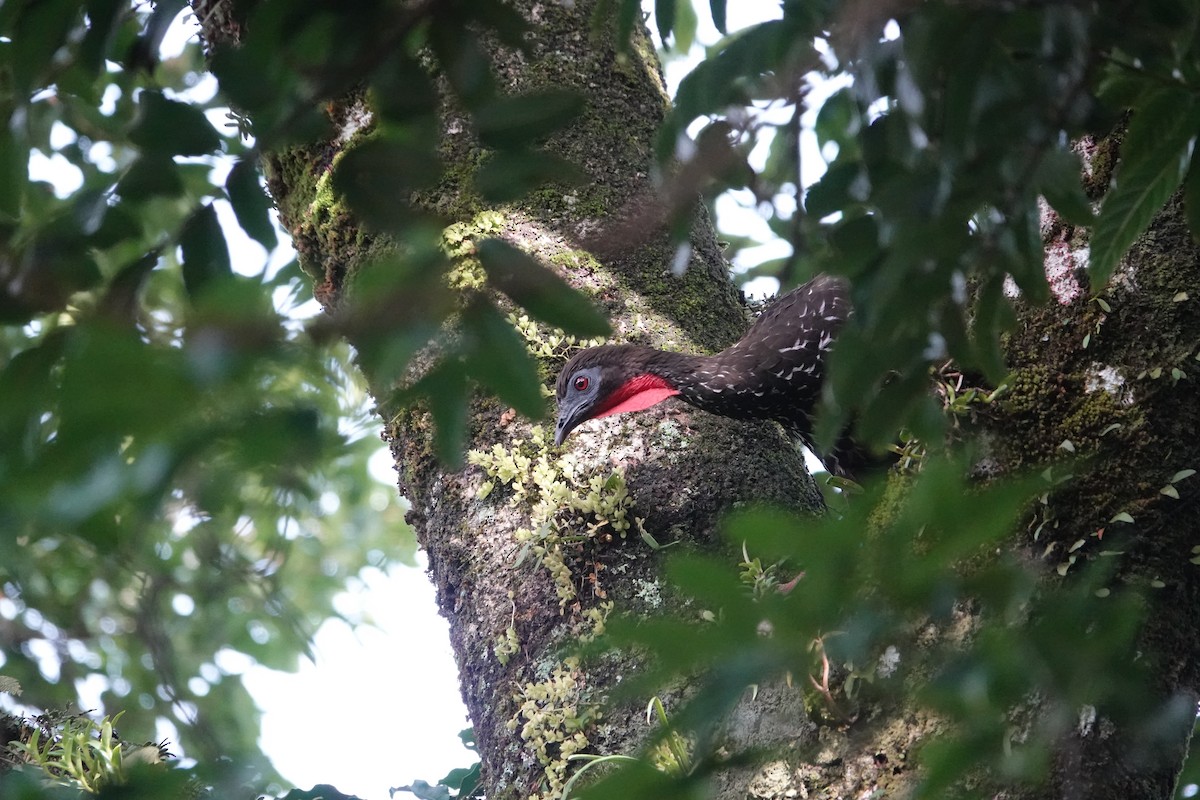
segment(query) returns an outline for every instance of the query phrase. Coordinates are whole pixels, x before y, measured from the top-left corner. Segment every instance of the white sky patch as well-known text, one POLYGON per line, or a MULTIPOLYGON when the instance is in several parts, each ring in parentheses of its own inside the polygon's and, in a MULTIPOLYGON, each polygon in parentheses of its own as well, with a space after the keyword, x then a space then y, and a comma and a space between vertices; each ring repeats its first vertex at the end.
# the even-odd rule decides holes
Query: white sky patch
POLYGON ((62 199, 79 190, 83 184, 83 173, 64 157, 56 153, 48 157, 36 150, 29 152, 28 176, 30 181, 44 181, 52 185, 55 196, 62 199))
POLYGON ((253 665, 245 674, 245 683, 264 712, 261 744, 282 776, 305 790, 317 783, 333 783, 340 791, 370 800, 385 800, 389 788, 421 779, 434 783, 453 768, 469 766, 476 757, 458 744, 457 732, 470 725, 458 694, 457 669, 446 642, 446 622, 437 614, 433 588, 422 571, 397 566, 387 574, 371 569, 363 572, 364 583, 339 596, 339 608, 351 618, 362 615, 377 625, 352 628, 340 620, 328 620, 314 638, 315 663, 305 661, 297 673, 282 673, 253 665), (344 737, 344 747, 326 737, 313 738, 312 731, 322 725, 314 719, 314 701, 337 722, 338 731, 386 731, 386 757, 364 757, 356 751, 355 736, 344 737))
MULTIPOLYGON (((276 259, 259 244, 250 238, 238 224, 231 206, 227 201, 222 200, 212 203, 230 250, 231 261, 234 272, 249 277, 256 277, 263 274, 276 259)), ((227 159, 221 159, 219 164, 214 167, 212 178, 216 184, 222 184, 233 164, 227 159)), ((289 244, 284 250, 291 249, 289 244)))
POLYGON ((159 52, 160 58, 164 60, 179 57, 189 43, 198 36, 200 29, 198 21, 190 8, 184 8, 176 17, 164 36, 160 45, 159 52))
POLYGON ((98 110, 105 116, 111 116, 116 110, 117 102, 122 95, 122 91, 120 87, 115 84, 109 84, 105 90, 98 110))

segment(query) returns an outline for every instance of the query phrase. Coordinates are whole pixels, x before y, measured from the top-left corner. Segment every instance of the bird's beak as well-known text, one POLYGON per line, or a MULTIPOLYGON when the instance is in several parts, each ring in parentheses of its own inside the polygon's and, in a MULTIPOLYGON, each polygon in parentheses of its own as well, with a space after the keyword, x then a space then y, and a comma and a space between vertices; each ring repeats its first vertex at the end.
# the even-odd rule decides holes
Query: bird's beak
POLYGON ((556 425, 555 442, 556 446, 561 445, 572 430, 587 419, 582 416, 583 410, 580 405, 564 405, 560 403, 556 425))

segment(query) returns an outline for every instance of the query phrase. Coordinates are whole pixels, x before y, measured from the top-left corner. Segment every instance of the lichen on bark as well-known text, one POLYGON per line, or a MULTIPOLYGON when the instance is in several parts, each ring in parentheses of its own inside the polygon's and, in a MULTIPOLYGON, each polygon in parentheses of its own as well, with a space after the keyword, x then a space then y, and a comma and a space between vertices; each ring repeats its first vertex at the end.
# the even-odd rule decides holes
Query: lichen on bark
MULTIPOLYGON (((1048 573, 1070 580, 1090 561, 1112 564, 1111 588, 1141 591, 1148 608, 1139 643, 1146 653, 1157 653, 1153 691, 1160 701, 1197 685, 1200 637, 1186 620, 1200 601, 1200 587, 1190 555, 1199 534, 1196 515, 1188 512, 1200 493, 1186 478, 1172 486, 1171 478, 1200 464, 1200 408, 1192 382, 1200 346, 1200 253, 1188 229, 1180 196, 1162 210, 1126 256, 1108 285, 1077 292, 1040 307, 1017 302, 1018 324, 1005 343, 1012 374, 1003 395, 985 411, 985 432, 1002 471, 1011 475, 1051 467, 1046 496, 1030 513, 1025 534, 1015 544, 1040 557, 1048 573)), ((1102 724, 1065 736, 1056 758, 1053 783, 1045 789, 1026 793, 1030 797, 1166 797, 1179 754, 1168 747, 1131 768, 1129 756, 1136 735, 1104 719, 1102 724)), ((1086 230, 1070 227, 1046 208, 1042 228, 1047 249, 1067 247, 1072 274, 1056 277, 1088 288, 1086 230)), ((1119 134, 1097 142, 1083 142, 1078 148, 1085 156, 1085 184, 1094 199, 1107 187, 1119 150, 1119 134)))
MULTIPOLYGON (((529 452, 529 481, 540 467, 547 493, 562 476, 561 457, 572 457, 572 475, 583 481, 584 506, 593 476, 602 486, 592 506, 575 510, 583 527, 550 540, 531 522, 534 497, 515 497, 490 461, 453 472, 435 458, 429 409, 380 404, 404 493, 412 503, 410 518, 426 551, 442 611, 451 621, 451 636, 484 765, 489 797, 529 797, 562 785, 566 753, 584 745, 593 753, 633 753, 649 730, 638 708, 613 708, 600 715, 563 711, 563 701, 598 708, 611 686, 638 663, 629 653, 582 664, 563 659, 597 625, 596 614, 610 603, 623 612, 652 613, 662 608, 661 555, 636 535, 640 524, 660 543, 683 540, 697 547, 714 547, 716 520, 733 501, 769 500, 798 508, 817 508, 822 503, 799 454, 774 426, 711 418, 673 401, 646 414, 595 423, 575 433, 565 456, 550 452, 528 422, 494 399, 479 394, 471 400, 468 424, 470 447, 479 454, 529 452), (596 517, 615 478, 629 498, 619 520, 596 517), (543 550, 522 559, 522 550, 536 546, 543 550), (562 725, 532 724, 534 720, 562 720, 562 725), (556 691, 570 682, 572 698, 556 691)), ((682 278, 668 274, 673 250, 663 229, 648 229, 637 241, 619 240, 613 221, 655 212, 653 140, 668 103, 647 32, 638 29, 631 52, 619 53, 612 25, 593 25, 591 2, 571 4, 516 3, 532 25, 527 55, 493 47, 499 85, 510 94, 555 84, 580 91, 587 103, 580 120, 551 137, 545 148, 582 166, 589 179, 579 186, 548 185, 516 203, 490 210, 471 189, 472 175, 488 157, 453 102, 447 102, 442 120, 445 179, 417 199, 452 223, 446 242, 463 260, 461 279, 469 283, 471 241, 482 235, 499 235, 560 271, 571 284, 591 295, 614 322, 614 338, 676 349, 718 350, 739 336, 748 322, 706 216, 696 209, 691 267, 682 278)), ((354 130, 351 136, 268 156, 270 188, 325 307, 338 309, 358 270, 389 243, 365 233, 329 188, 328 173, 342 153, 371 134, 355 102, 330 107, 334 130, 354 130)), ((541 348, 530 342, 548 383, 568 351, 569 342, 541 348)), ((541 330, 514 312, 527 337, 541 330)), ((372 386, 375 397, 386 400, 391 386, 372 386)))

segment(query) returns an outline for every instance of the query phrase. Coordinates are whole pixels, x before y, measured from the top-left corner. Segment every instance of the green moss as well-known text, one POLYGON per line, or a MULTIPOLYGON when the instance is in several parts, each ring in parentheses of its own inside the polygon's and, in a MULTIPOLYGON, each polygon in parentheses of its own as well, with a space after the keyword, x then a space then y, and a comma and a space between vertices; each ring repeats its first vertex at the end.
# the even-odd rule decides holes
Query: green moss
POLYGON ((483 289, 487 282, 487 277, 479 261, 475 256, 477 241, 502 233, 506 221, 504 215, 497 211, 487 210, 478 213, 468 221, 451 224, 444 229, 442 235, 442 249, 451 258, 453 265, 447 274, 447 281, 452 288, 462 291, 483 289))
POLYGON ((513 697, 520 707, 507 724, 509 731, 516 731, 543 768, 545 790, 530 796, 530 800, 559 800, 566 780, 570 757, 585 750, 590 745, 584 729, 601 717, 598 707, 589 702, 582 682, 578 659, 567 658, 553 668, 549 676, 543 681, 526 683, 513 697))
POLYGON ((474 176, 487 157, 485 151, 472 142, 452 143, 444 140, 440 152, 445 169, 437 185, 431 189, 424 190, 414 195, 415 204, 434 212, 446 219, 467 220, 490 208, 474 188, 474 176))
POLYGON ((318 297, 324 299, 336 297, 340 293, 344 279, 360 263, 374 253, 377 245, 376 239, 365 232, 332 187, 333 171, 341 157, 359 142, 373 135, 373 126, 366 125, 336 147, 331 143, 293 147, 269 155, 263 162, 272 195, 277 198, 281 221, 291 233, 301 269, 316 281, 318 297))
POLYGON ((549 256, 548 261, 552 264, 559 266, 566 270, 584 269, 590 271, 598 271, 604 268, 597 258, 586 250, 575 250, 569 249, 560 251, 549 256))
POLYGON ((550 452, 550 442, 541 426, 534 426, 529 437, 512 442, 508 448, 496 443, 490 451, 471 450, 468 454, 469 463, 482 468, 490 480, 481 485, 480 500, 492 496, 497 481, 511 489, 508 505, 529 509, 528 525, 517 530, 514 536, 538 561, 551 579, 562 610, 578 599, 568 553, 573 544, 611 534, 624 538, 633 525, 629 515, 632 505, 621 467, 605 472, 593 472, 583 468, 572 453, 555 455, 550 452))
POLYGON ((887 473, 886 481, 882 495, 873 508, 868 520, 868 536, 877 537, 888 530, 899 517, 917 476, 892 470, 887 473))
POLYGON ((1085 192, 1090 199, 1099 200, 1107 190, 1111 182, 1112 174, 1118 159, 1121 140, 1120 136, 1108 136, 1096 142, 1095 149, 1091 154, 1089 160, 1090 170, 1085 170, 1083 177, 1083 184, 1085 192))
POLYGON ((603 185, 592 183, 572 186, 554 183, 532 190, 521 203, 537 210, 540 214, 549 216, 568 215, 575 218, 600 219, 607 217, 612 211, 614 206, 612 189, 603 185))

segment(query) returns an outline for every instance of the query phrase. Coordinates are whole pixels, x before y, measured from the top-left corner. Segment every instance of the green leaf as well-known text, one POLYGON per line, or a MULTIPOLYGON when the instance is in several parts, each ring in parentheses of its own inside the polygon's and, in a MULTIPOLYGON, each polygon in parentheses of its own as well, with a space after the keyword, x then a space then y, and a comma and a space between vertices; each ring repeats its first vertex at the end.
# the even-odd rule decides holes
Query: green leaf
POLYGON ((806 212, 818 220, 837 211, 843 211, 855 201, 861 201, 863 193, 869 190, 869 184, 861 162, 855 161, 838 161, 826 171, 819 181, 808 189, 804 203, 806 212))
POLYGON ((232 208, 239 224, 246 234, 263 246, 270 253, 278 243, 277 236, 269 215, 270 201, 259 183, 257 166, 254 162, 242 159, 232 169, 227 178, 225 186, 232 208))
POLYGON ((568 285, 563 279, 530 256, 506 241, 490 237, 477 245, 478 256, 488 276, 489 283, 537 318, 575 335, 589 337, 607 335, 611 330, 607 320, 586 297, 568 285))
MULTIPOLYGON (((28 171, 29 149, 23 140, 19 140, 9 125, 2 125, 0 129, 0 223, 14 223, 19 219, 28 180, 28 171)), ((0 42, 0 47, 6 46, 0 42)))
POLYGON ((809 48, 804 27, 794 17, 783 20, 772 20, 737 33, 722 42, 720 52, 704 60, 682 80, 676 93, 674 109, 657 136, 656 150, 660 161, 670 158, 674 153, 678 137, 696 117, 723 111, 730 105, 740 105, 750 102, 750 89, 761 75, 769 73, 798 57, 797 48, 809 48))
POLYGON ((1200 107, 1191 93, 1178 89, 1159 89, 1152 93, 1135 111, 1122 147, 1122 159, 1096 221, 1091 241, 1090 279, 1093 291, 1099 291, 1105 285, 1120 259, 1178 187, 1190 162, 1192 146, 1200 124, 1200 107))
POLYGON ((544 138, 573 120, 584 108, 584 100, 579 93, 563 89, 546 89, 519 95, 497 98, 478 110, 474 116, 480 141, 489 147, 510 148, 544 138))
POLYGON ((179 241, 182 253, 182 269, 184 284, 189 295, 194 299, 208 286, 232 275, 231 261, 224 236, 212 205, 208 204, 197 209, 188 219, 181 232, 179 241))
POLYGON ((70 201, 71 213, 71 219, 74 224, 76 231, 84 236, 92 236, 98 231, 102 224, 108 208, 109 193, 110 186, 105 185, 97 188, 86 188, 76 192, 70 201))
POLYGON ((502 151, 497 153, 478 170, 474 177, 475 186, 485 200, 491 202, 508 202, 518 199, 537 187, 550 182, 562 185, 575 185, 583 183, 587 176, 578 166, 563 158, 540 150, 536 151, 502 151))
POLYGON ((43 228, 18 257, 21 264, 19 279, 0 285, 0 320, 8 322, 24 322, 29 319, 31 311, 54 311, 63 308, 73 293, 93 287, 102 280, 101 273, 85 240, 80 239, 65 225, 43 228))
POLYGON ((865 215, 843 221, 835 227, 829 237, 830 242, 838 259, 839 272, 851 277, 866 271, 878 263, 882 255, 878 225, 874 217, 865 215))
POLYGON ((545 415, 546 407, 541 394, 541 387, 536 364, 516 330, 490 302, 480 299, 469 306, 463 313, 463 321, 468 373, 527 418, 540 419, 545 415))
POLYGON ((769 72, 782 63, 796 45, 796 35, 801 31, 795 20, 786 19, 763 22, 737 34, 724 42, 721 50, 701 63, 682 80, 676 94, 676 106, 681 117, 688 122, 696 117, 738 102, 745 98, 744 82, 769 72))
POLYGON ((79 4, 73 0, 41 0, 37 2, 27 2, 21 7, 12 34, 11 72, 18 100, 24 103, 47 76, 53 57, 66 42, 68 34, 80 16, 79 4))
POLYGON ((479 784, 481 777, 481 765, 479 761, 468 768, 457 768, 452 770, 438 782, 458 791, 458 797, 470 797, 479 784))
POLYGON ((235 446, 231 450, 239 469, 258 470, 274 467, 307 468, 314 466, 321 452, 319 445, 321 436, 320 417, 318 410, 310 406, 258 409, 246 415, 230 428, 228 434, 235 446))
POLYGON ((449 787, 445 785, 441 784, 432 785, 423 780, 416 780, 409 786, 400 787, 400 791, 405 791, 410 793, 419 800, 450 800, 449 787))
POLYGON ((1170 478, 1169 482, 1173 484, 1193 476, 1196 474, 1196 470, 1188 468, 1188 469, 1179 470, 1170 478))
POLYGON ((845 88, 828 97, 818 110, 814 126, 814 132, 817 136, 818 144, 823 150, 826 144, 832 143, 838 146, 838 158, 852 159, 855 154, 846 152, 847 148, 857 144, 857 136, 861 130, 862 118, 860 111, 858 97, 852 88, 845 88))
POLYGON ((371 85, 371 106, 382 118, 398 122, 434 113, 438 106, 439 99, 432 81, 424 68, 414 59, 404 54, 396 54, 379 69, 375 71, 371 85))
POLYGON ((170 156, 154 153, 146 153, 135 160, 129 167, 121 178, 115 190, 124 199, 134 201, 144 200, 155 197, 178 197, 184 193, 184 185, 177 166, 170 156))
POLYGON ((1039 166, 1036 178, 1036 190, 1044 196, 1049 204, 1067 221, 1073 224, 1086 226, 1092 224, 1094 220, 1090 204, 1082 186, 1082 164, 1077 154, 1067 148, 1049 150, 1039 166))
MULTIPOLYGON (((655 0, 655 17, 657 29, 663 46, 667 47, 667 42, 675 26, 676 6, 676 0, 655 0)), ((684 0, 685 3, 691 0, 684 0)))
POLYGON ((425 396, 435 423, 434 448, 438 457, 444 464, 457 468, 462 462, 467 430, 469 387, 462 363, 456 359, 445 359, 427 373, 419 382, 403 394, 408 397, 425 396))
POLYGON ((317 784, 307 791, 296 789, 291 790, 284 796, 283 800, 360 800, 356 796, 346 795, 340 792, 332 785, 324 784, 317 784))
POLYGON ((139 146, 143 151, 168 155, 195 156, 204 155, 217 151, 221 145, 223 139, 208 121, 202 110, 198 107, 166 98, 160 91, 143 90, 139 97, 138 115, 129 134, 130 141, 139 146))
POLYGON ((1130 524, 1134 523, 1134 519, 1128 512, 1122 511, 1114 515, 1109 521, 1110 523, 1119 522, 1130 524))
POLYGON ((468 109, 477 109, 495 93, 495 83, 491 70, 491 64, 476 35, 462 25, 457 10, 450 6, 446 16, 438 19, 430 32, 430 42, 446 77, 456 94, 468 109))
POLYGON ((476 0, 468 5, 469 12, 475 19, 494 32, 502 43, 516 50, 529 53, 529 44, 525 39, 525 35, 530 29, 530 25, 520 13, 508 3, 503 0, 476 0))
POLYGON ((381 138, 364 142, 346 153, 337 164, 333 177, 334 188, 343 195, 358 217, 366 224, 379 230, 398 231, 404 229, 419 214, 409 203, 412 192, 435 185, 442 175, 443 167, 434 149, 388 138, 381 138))
POLYGON ((186 5, 186 0, 158 0, 147 20, 142 34, 131 48, 129 59, 134 67, 143 67, 150 71, 157 62, 158 55, 162 42, 173 21, 186 5))
POLYGON ((719 32, 723 34, 727 33, 727 24, 726 20, 727 4, 727 0, 709 0, 710 10, 714 25, 719 32))
POLYGON ((136 213, 132 211, 127 203, 120 203, 109 206, 100 227, 90 239, 92 245, 101 249, 105 249, 127 240, 140 240, 143 233, 142 221, 136 213))
POLYGON ((674 41, 672 49, 678 54, 685 54, 690 51, 695 41, 695 36, 698 25, 698 20, 695 8, 691 0, 683 0, 675 4, 676 15, 674 23, 674 41))
MULTIPOLYGON (((62 367, 60 436, 75 448, 90 442, 134 435, 153 437, 180 424, 180 417, 196 403, 195 385, 185 377, 180 351, 160 352, 122 329, 106 325, 81 326, 69 345, 62 367)), ((107 496, 111 492, 120 491, 119 487, 108 487, 95 493, 107 496)), ((92 504, 87 498, 79 498, 83 507, 92 504)))
POLYGON ((620 4, 617 10, 617 45, 620 51, 625 52, 629 51, 634 26, 641 12, 641 0, 616 0, 620 4))
POLYGON ((108 318, 123 324, 132 324, 137 318, 139 296, 146 279, 159 262, 160 254, 156 251, 146 254, 123 267, 110 282, 99 306, 108 318))
POLYGON ((89 80, 94 81, 104 68, 110 44, 124 21, 124 16, 121 12, 129 8, 122 0, 88 0, 86 7, 88 19, 88 28, 80 47, 78 64, 86 73, 89 80))
POLYGON ((1183 184, 1185 215, 1194 240, 1200 241, 1200 159, 1193 159, 1183 184))

